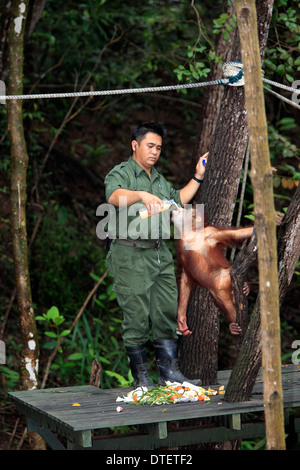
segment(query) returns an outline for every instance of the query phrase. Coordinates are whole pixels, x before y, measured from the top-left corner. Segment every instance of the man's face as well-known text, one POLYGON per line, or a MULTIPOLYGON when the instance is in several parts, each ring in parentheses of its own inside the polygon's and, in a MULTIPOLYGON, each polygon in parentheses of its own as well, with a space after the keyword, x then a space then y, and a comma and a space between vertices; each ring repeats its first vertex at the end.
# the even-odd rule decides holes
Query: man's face
POLYGON ((139 145, 137 141, 132 141, 133 150, 135 150, 135 159, 144 169, 149 170, 154 166, 158 159, 160 155, 162 147, 162 138, 158 135, 149 131, 139 145))

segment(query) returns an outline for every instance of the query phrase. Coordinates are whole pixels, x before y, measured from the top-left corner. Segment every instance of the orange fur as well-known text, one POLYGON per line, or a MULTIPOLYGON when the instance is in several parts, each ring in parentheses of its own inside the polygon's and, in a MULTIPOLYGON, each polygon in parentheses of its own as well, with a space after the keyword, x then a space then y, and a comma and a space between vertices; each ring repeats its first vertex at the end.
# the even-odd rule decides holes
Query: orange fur
MULTIPOLYGON (((231 334, 238 334, 238 327, 236 323, 236 309, 234 303, 234 298, 232 292, 232 285, 230 275, 231 266, 224 255, 227 247, 240 244, 246 239, 250 238, 254 227, 239 228, 204 225, 202 236, 196 237, 194 230, 184 232, 177 245, 178 259, 182 269, 179 291, 178 320, 178 328, 184 334, 189 331, 186 322, 186 311, 190 295, 193 288, 197 285, 208 289, 211 293, 215 303, 225 315, 230 327, 231 334), (190 244, 187 250, 188 242, 190 244)), ((182 209, 173 214, 174 225, 182 223, 182 209)))

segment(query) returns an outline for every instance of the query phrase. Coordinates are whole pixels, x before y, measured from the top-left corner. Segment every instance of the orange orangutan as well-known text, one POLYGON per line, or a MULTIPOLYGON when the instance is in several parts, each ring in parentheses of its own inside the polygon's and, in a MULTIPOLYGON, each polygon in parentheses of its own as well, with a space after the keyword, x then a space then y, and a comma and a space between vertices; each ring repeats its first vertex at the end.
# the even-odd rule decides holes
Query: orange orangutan
POLYGON ((232 335, 238 335, 241 331, 239 326, 236 322, 236 311, 230 274, 231 266, 225 257, 225 251, 227 247, 240 244, 246 239, 251 238, 253 231, 253 227, 238 228, 230 227, 221 227, 212 225, 200 224, 202 216, 196 209, 189 209, 192 213, 190 219, 185 219, 188 210, 180 208, 177 210, 173 211, 173 220, 175 229, 181 230, 181 237, 178 241, 178 260, 181 266, 182 270, 179 288, 179 300, 177 317, 178 327, 179 331, 184 335, 192 334, 187 325, 186 312, 188 303, 193 287, 200 286, 207 288, 211 293, 215 303, 225 315, 226 320, 229 324, 229 329, 232 335), (184 223, 184 220, 193 220, 192 225, 184 223), (196 230, 196 221, 201 228, 196 230))

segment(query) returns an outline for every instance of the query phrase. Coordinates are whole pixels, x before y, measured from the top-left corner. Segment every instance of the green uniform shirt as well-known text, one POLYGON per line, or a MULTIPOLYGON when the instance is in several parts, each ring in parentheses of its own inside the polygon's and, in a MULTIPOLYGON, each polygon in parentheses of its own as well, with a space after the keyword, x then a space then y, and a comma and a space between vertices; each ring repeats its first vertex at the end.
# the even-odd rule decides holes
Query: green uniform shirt
MULTIPOLYGON (((153 166, 151 170, 151 180, 146 172, 131 156, 127 161, 115 166, 105 178, 106 197, 107 201, 113 192, 118 189, 126 189, 135 191, 139 190, 148 192, 158 197, 163 200, 168 200, 172 199, 179 205, 181 205, 180 194, 180 190, 175 190, 159 172, 153 166)), ((150 217, 146 219, 140 219, 138 211, 145 206, 140 202, 127 207, 121 208, 117 207, 110 217, 108 231, 111 238, 116 238, 150 240, 165 239, 170 238, 170 210, 161 213, 150 217)))

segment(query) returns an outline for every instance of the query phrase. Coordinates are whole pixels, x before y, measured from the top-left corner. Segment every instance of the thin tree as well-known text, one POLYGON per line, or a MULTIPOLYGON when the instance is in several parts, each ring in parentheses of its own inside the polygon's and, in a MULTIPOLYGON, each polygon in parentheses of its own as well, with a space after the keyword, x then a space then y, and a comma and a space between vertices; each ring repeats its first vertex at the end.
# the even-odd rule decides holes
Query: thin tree
MULTIPOLYGON (((11 0, 0 0, 0 18, 1 22, 0 35, 0 80, 6 80, 8 73, 8 66, 9 68, 8 59, 8 31, 9 23, 11 15, 12 4, 11 0)), ((25 43, 31 35, 37 23, 41 17, 44 8, 47 0, 30 0, 28 7, 28 11, 26 15, 26 21, 24 35, 24 39, 25 43)))
MULTIPOLYGON (((24 133, 22 115, 22 101, 18 100, 8 101, 8 121, 11 149, 11 231, 16 288, 20 325, 22 348, 20 362, 21 389, 28 390, 36 389, 38 385, 38 340, 34 313, 32 299, 30 279, 28 264, 28 250, 26 220, 26 186, 28 157, 24 133)), ((29 0, 14 0, 12 3, 8 39, 9 68, 8 83, 8 90, 10 94, 17 95, 23 93, 23 43, 25 26, 28 10, 29 0)), ((28 433, 31 448, 44 449, 44 442, 37 433, 28 433)))
POLYGON ((265 109, 260 56, 257 29, 256 9, 254 0, 236 0, 238 26, 241 44, 241 49, 245 79, 245 94, 251 154, 251 177, 254 193, 254 208, 258 247, 259 287, 261 318, 262 359, 263 369, 264 395, 267 448, 280 450, 285 449, 282 384, 281 377, 281 354, 277 257, 276 233, 272 169, 270 163, 266 114, 265 109))

